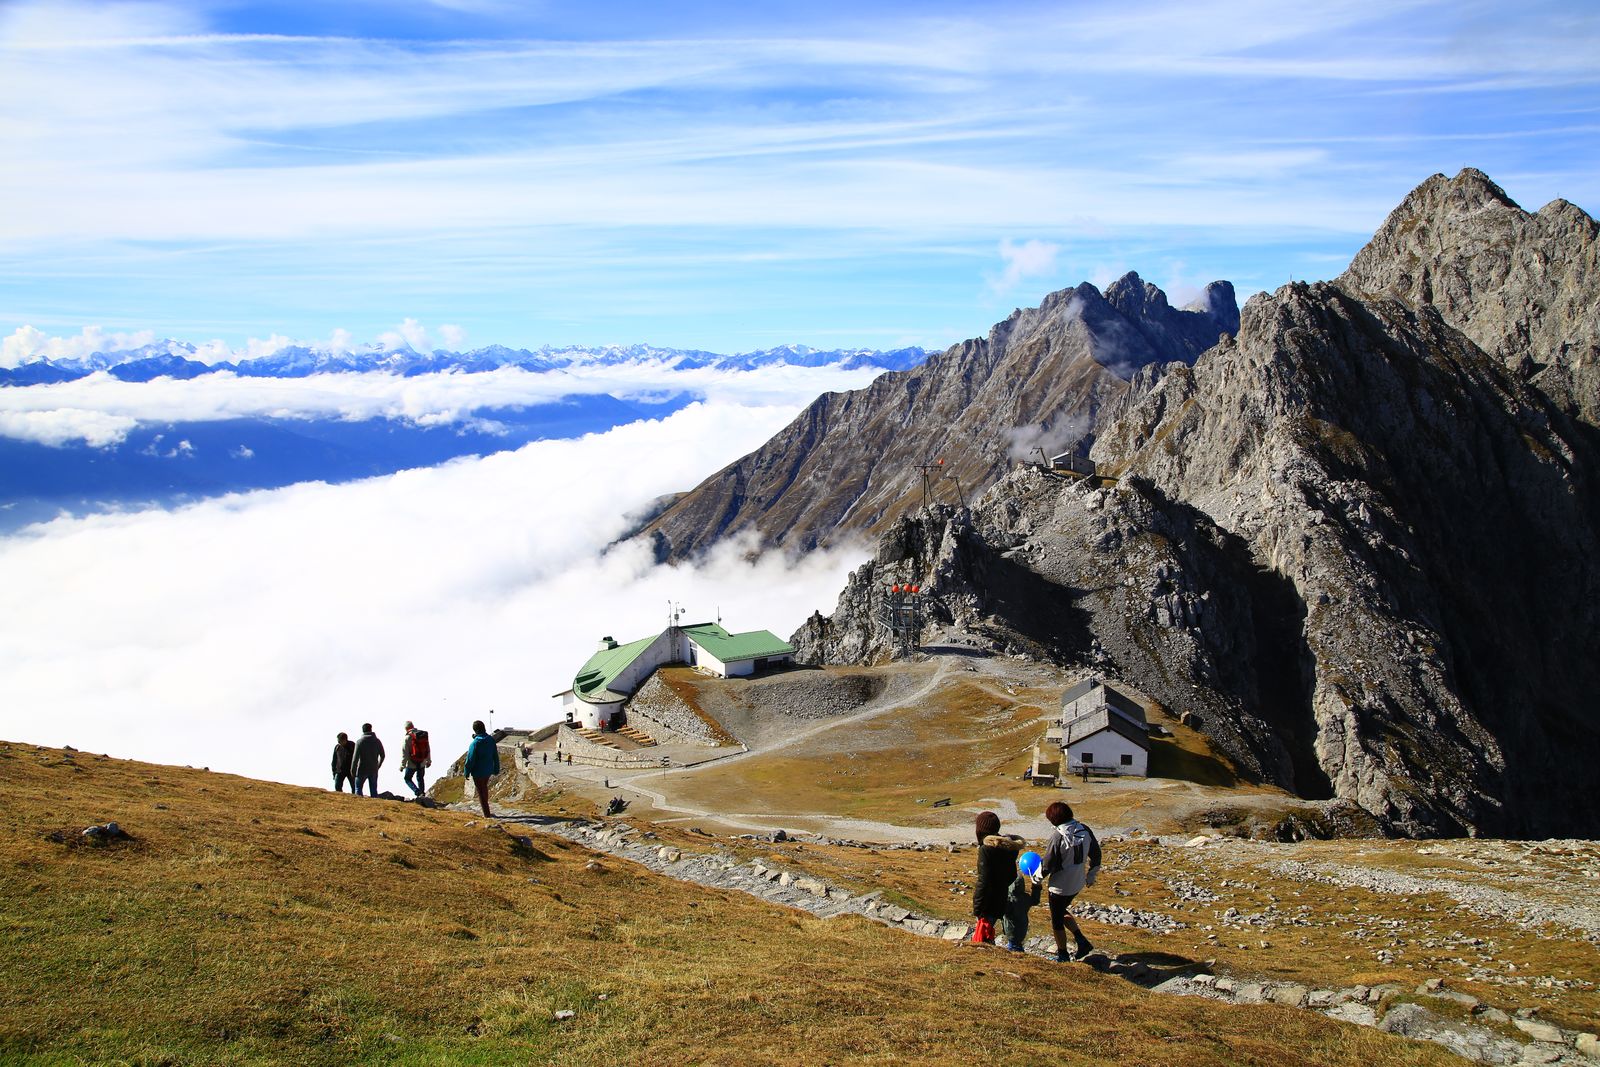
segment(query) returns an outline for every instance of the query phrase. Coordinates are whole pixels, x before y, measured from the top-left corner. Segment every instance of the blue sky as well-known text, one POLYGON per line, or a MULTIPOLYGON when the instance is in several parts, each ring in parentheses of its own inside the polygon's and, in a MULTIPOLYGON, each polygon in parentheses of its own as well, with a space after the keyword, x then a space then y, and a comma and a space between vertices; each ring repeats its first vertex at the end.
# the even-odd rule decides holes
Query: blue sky
POLYGON ((1335 274, 1408 190, 1430 174, 1479 166, 1530 210, 1557 196, 1600 208, 1600 23, 1589 4, 1421 2, 1046 4, 563 4, 470 0, 291 3, 10 3, 0 6, 0 334, 26 326, 60 337, 88 327, 242 346, 251 337, 374 339, 408 319, 469 346, 634 343, 739 352, 793 341, 821 347, 948 346, 1059 287, 1136 270, 1181 298, 1220 276, 1247 292, 1335 274))

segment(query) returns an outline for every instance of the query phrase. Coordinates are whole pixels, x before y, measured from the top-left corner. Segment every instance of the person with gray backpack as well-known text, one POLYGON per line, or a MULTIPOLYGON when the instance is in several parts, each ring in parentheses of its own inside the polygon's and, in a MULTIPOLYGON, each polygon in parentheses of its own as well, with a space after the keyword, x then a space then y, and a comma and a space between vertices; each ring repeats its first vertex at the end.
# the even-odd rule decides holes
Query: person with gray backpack
POLYGON ((1059 963, 1075 958, 1082 961, 1094 948, 1068 910, 1076 895, 1096 881, 1102 860, 1101 848, 1091 828, 1074 819, 1070 805, 1057 800, 1047 806, 1044 815, 1054 828, 1042 865, 1041 874, 1046 880, 1051 926, 1057 949, 1056 958, 1059 963), (1069 955, 1066 946, 1066 931, 1072 930, 1076 944, 1076 956, 1069 955))

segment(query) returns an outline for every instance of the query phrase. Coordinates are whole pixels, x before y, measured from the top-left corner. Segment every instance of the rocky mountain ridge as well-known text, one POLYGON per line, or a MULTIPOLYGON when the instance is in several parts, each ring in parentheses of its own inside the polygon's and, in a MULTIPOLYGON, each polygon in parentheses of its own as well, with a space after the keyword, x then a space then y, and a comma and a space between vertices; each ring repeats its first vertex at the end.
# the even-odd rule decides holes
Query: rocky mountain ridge
POLYGON ((817 350, 800 344, 730 355, 643 345, 541 347, 535 351, 496 345, 468 351, 434 350, 421 352, 407 345, 340 348, 293 345, 255 356, 170 339, 126 350, 98 351, 82 357, 33 357, 10 369, 0 364, 0 386, 21 386, 77 380, 101 371, 124 381, 148 381, 161 376, 186 380, 224 371, 241 377, 300 378, 315 374, 384 373, 407 377, 443 372, 482 373, 512 367, 535 373, 642 364, 663 364, 678 370, 706 369, 748 371, 772 366, 837 367, 844 370, 867 368, 902 371, 920 364, 928 354, 917 346, 887 351, 864 349, 817 350))
POLYGON ((1058 451, 1092 435, 1101 410, 1124 403, 1131 388, 1149 386, 1155 369, 1175 360, 1185 364, 1239 325, 1232 285, 1214 281, 1191 307, 1174 310, 1160 290, 1131 273, 1101 291, 1088 283, 1050 295, 1037 308, 1017 310, 984 338, 962 342, 912 370, 883 374, 864 390, 824 394, 766 445, 728 466, 680 498, 644 530, 663 560, 683 560, 728 536, 751 531, 764 543, 802 551, 862 534, 875 534, 922 502, 925 493, 942 500, 965 499, 992 484, 1017 458, 1039 449, 1058 451))
POLYGON ((1559 219, 1580 259, 1557 264, 1541 226, 1522 220, 1534 247, 1513 241, 1500 250, 1503 264, 1547 263, 1547 289, 1510 295, 1505 273, 1458 265, 1429 276, 1452 278, 1449 315, 1407 288, 1405 300, 1377 296, 1352 280, 1388 278, 1397 235, 1453 233, 1440 248, 1475 249, 1483 240, 1472 220, 1517 221, 1478 172, 1430 180, 1397 211, 1338 283, 1292 284, 1247 304, 1237 332, 1188 365, 1169 365, 1103 425, 1092 455, 1121 480, 1111 489, 1026 468, 1009 474, 970 509, 927 509, 884 534, 875 558, 852 577, 832 618, 813 617, 795 639, 815 662, 852 662, 893 653, 881 620, 885 584, 920 580, 934 621, 986 637, 993 647, 1088 665, 1128 680, 1172 709, 1197 713, 1214 741, 1246 771, 1310 797, 1333 796, 1360 806, 1392 831, 1410 834, 1592 835, 1600 828, 1600 803, 1579 784, 1600 754, 1600 673, 1593 638, 1600 602, 1600 504, 1593 483, 1600 453, 1583 401, 1596 382, 1587 316, 1540 309, 1580 308, 1595 279, 1583 258, 1594 223, 1567 204, 1529 218, 1559 219), (1463 326, 1496 345, 1488 352, 1463 326))
POLYGON ((1531 213, 1524 210, 1484 173, 1468 168, 1451 180, 1435 174, 1406 197, 1336 282, 1346 291, 1365 298, 1393 298, 1415 309, 1429 307, 1519 377, 1530 381, 1565 410, 1592 425, 1600 425, 1600 227, 1585 211, 1560 198, 1531 213))

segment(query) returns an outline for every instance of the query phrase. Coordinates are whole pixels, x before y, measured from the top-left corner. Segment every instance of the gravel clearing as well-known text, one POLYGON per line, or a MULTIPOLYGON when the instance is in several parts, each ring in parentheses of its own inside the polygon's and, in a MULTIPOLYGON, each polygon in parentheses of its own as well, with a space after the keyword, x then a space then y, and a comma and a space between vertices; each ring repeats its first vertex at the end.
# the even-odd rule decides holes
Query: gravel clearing
POLYGON ((1264 865, 1267 869, 1283 876, 1332 885, 1363 888, 1375 892, 1394 895, 1444 894, 1480 915, 1504 920, 1526 929, 1535 930, 1551 925, 1561 925, 1578 932, 1591 942, 1600 943, 1600 911, 1594 896, 1574 901, 1539 900, 1490 885, 1471 883, 1455 878, 1421 876, 1375 868, 1281 860, 1264 865))

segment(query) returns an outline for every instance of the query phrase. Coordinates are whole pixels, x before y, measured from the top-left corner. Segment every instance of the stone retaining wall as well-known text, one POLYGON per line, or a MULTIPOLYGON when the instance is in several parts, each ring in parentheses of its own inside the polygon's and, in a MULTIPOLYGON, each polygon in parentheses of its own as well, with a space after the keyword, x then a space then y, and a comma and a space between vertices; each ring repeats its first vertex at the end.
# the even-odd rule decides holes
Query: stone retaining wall
POLYGON ((558 736, 558 747, 563 759, 570 755, 572 764, 625 769, 655 768, 661 765, 659 756, 626 752, 590 741, 563 723, 558 736))
POLYGON ((652 676, 626 704, 627 721, 651 734, 659 742, 678 742, 707 747, 721 747, 729 743, 706 719, 684 703, 681 697, 666 684, 658 673, 652 676))

